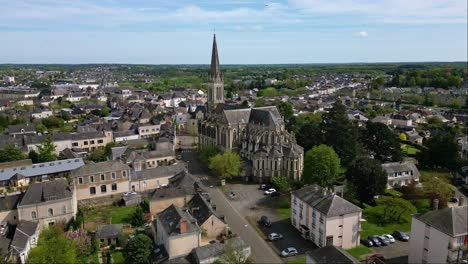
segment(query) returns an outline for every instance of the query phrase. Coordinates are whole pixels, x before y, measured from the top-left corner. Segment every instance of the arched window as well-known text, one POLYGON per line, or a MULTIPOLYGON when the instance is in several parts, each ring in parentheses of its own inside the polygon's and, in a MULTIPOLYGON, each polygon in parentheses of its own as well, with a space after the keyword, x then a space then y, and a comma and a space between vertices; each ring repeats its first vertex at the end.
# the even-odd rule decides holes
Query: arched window
POLYGON ((48 211, 48 215, 49 217, 54 215, 53 209, 51 208, 49 208, 48 211))
POLYGON ((37 213, 34 211, 31 212, 31 217, 32 219, 36 219, 37 217, 37 213))

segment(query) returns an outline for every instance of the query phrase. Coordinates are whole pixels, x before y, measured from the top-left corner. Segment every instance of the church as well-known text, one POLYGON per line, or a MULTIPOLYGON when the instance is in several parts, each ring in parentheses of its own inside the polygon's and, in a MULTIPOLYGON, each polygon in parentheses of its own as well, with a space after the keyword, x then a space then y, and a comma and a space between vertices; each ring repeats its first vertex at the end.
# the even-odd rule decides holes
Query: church
POLYGON ((304 153, 303 148, 297 144, 294 135, 286 130, 284 121, 276 106, 248 108, 241 108, 237 105, 226 104, 224 98, 224 79, 220 67, 216 39, 216 35, 214 35, 207 93, 207 104, 206 115, 199 120, 198 127, 199 143, 201 147, 215 145, 223 151, 235 151, 243 158, 250 162, 252 180, 261 183, 269 182, 272 176, 283 176, 293 180, 299 180, 302 176, 304 153))

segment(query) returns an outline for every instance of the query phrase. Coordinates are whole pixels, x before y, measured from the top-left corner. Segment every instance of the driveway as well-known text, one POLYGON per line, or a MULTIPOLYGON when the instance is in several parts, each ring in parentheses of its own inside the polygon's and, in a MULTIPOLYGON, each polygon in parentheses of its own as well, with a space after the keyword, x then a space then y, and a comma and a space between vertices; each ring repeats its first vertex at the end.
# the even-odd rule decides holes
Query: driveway
POLYGON ((387 246, 376 247, 372 247, 373 251, 376 253, 381 253, 387 259, 396 259, 402 257, 407 257, 409 253, 409 242, 405 242, 399 241, 397 240, 396 242, 391 244, 387 246))

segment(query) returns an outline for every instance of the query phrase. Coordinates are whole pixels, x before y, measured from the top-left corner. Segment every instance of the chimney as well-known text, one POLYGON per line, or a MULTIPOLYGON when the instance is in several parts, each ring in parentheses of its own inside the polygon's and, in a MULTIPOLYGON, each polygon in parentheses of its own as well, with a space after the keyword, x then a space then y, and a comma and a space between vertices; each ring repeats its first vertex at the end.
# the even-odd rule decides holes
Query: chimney
POLYGON ((463 206, 464 204, 464 198, 465 197, 461 196, 459 198, 459 203, 458 204, 459 206, 463 206))
POLYGON ((214 204, 212 204, 212 207, 213 211, 216 211, 216 205, 214 204))
POLYGON ((188 222, 186 220, 182 220, 180 223, 180 233, 183 234, 187 232, 188 226, 188 222))
POLYGON ((439 206, 439 200, 438 199, 434 199, 433 202, 433 210, 438 210, 439 206))

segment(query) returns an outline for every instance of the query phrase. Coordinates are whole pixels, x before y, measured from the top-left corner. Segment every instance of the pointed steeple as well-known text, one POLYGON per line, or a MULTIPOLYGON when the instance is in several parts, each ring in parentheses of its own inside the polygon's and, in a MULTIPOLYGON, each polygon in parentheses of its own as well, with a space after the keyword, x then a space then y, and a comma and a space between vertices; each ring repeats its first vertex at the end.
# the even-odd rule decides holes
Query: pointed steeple
POLYGON ((222 75, 219 63, 218 53, 216 40, 216 36, 214 33, 212 52, 211 62, 210 73, 210 77, 213 78, 221 78, 222 80, 222 75))

